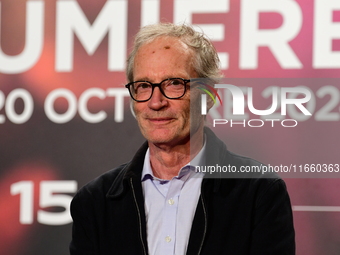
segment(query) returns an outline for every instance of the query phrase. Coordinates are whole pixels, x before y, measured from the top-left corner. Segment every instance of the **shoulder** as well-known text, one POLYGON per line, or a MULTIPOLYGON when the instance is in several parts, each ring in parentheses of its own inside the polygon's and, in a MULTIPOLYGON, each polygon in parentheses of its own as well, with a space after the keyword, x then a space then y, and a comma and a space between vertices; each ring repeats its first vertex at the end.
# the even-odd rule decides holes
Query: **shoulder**
POLYGON ((207 136, 206 163, 207 167, 215 168, 219 168, 220 172, 216 172, 209 177, 214 178, 224 178, 255 179, 261 179, 257 182, 277 182, 273 180, 280 180, 279 176, 274 172, 269 170, 266 164, 252 158, 244 156, 239 155, 228 150, 224 142, 219 139, 214 133, 213 131, 208 128, 205 128, 205 132, 207 136), (263 181, 262 179, 273 179, 271 180, 263 181))
POLYGON ((232 164, 236 165, 253 166, 260 166, 264 164, 256 160, 249 157, 244 156, 240 155, 237 154, 228 150, 225 151, 227 157, 227 161, 228 159, 232 164))
POLYGON ((77 201, 81 202, 89 202, 90 200, 97 201, 101 200, 105 198, 112 187, 113 183, 114 183, 119 180, 117 179, 121 179, 124 174, 124 168, 125 168, 127 164, 123 164, 99 176, 88 183, 79 189, 74 198, 72 203, 76 203, 77 201))
POLYGON ((130 162, 121 165, 101 175, 84 186, 78 191, 73 200, 73 204, 83 203, 87 204, 91 203, 94 204, 98 204, 103 203, 106 198, 116 198, 123 194, 123 192, 127 190, 127 180, 131 178, 135 180, 140 180, 145 154, 148 146, 146 141, 138 150, 130 162))

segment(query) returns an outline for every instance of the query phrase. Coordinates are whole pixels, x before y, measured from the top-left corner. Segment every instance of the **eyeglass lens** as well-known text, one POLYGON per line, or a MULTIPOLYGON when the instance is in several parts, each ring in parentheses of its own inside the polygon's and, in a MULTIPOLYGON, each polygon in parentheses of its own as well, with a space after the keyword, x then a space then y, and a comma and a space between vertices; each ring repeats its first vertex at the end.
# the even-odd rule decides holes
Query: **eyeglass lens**
POLYGON ((130 88, 131 92, 132 95, 135 100, 140 101, 148 100, 151 98, 154 88, 155 87, 159 87, 162 94, 168 98, 171 99, 179 98, 183 96, 185 92, 185 81, 181 79, 176 78, 174 79, 169 79, 165 80, 158 84, 153 84, 149 82, 145 81, 140 81, 134 82, 130 88))

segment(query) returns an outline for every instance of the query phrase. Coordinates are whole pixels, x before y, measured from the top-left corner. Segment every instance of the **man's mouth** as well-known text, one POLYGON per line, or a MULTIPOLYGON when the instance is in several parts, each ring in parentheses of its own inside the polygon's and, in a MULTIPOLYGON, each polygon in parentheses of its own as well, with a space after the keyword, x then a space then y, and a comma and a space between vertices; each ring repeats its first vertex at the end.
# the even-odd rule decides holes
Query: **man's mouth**
POLYGON ((166 124, 173 121, 174 120, 176 119, 169 117, 157 117, 155 118, 145 118, 150 122, 156 124, 166 124))

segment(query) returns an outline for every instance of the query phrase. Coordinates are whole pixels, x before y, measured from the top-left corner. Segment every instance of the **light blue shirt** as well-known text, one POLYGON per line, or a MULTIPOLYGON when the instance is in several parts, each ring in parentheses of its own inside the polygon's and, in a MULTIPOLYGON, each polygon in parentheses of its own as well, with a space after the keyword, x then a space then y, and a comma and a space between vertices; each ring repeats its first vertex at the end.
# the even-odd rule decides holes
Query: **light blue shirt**
POLYGON ((191 162, 181 168, 178 175, 169 180, 162 180, 154 176, 150 164, 150 155, 148 150, 145 156, 144 164, 142 174, 142 184, 145 200, 145 208, 147 231, 147 237, 149 254, 154 255, 182 255, 186 253, 188 243, 192 224, 198 201, 200 195, 202 179, 204 174, 195 172, 195 166, 203 165, 205 144, 201 150, 191 162))

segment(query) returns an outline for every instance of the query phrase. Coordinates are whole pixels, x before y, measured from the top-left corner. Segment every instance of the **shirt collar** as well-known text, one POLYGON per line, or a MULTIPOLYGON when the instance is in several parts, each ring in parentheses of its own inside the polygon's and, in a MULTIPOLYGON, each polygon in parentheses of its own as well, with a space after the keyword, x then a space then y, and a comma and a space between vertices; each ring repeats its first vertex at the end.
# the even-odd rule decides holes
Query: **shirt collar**
MULTIPOLYGON (((188 173, 195 173, 196 166, 204 165, 205 161, 204 154, 205 156, 206 140, 205 138, 204 140, 204 144, 199 153, 189 162, 181 168, 177 176, 173 177, 175 178, 182 179, 185 181, 189 178, 190 174, 188 173)), ((169 180, 163 180, 156 177, 153 174, 150 162, 150 156, 149 147, 146 152, 144 162, 141 179, 142 182, 148 179, 155 180, 153 179, 158 180, 161 182, 166 182, 169 180)))

